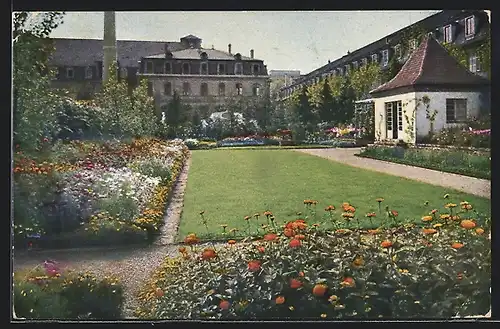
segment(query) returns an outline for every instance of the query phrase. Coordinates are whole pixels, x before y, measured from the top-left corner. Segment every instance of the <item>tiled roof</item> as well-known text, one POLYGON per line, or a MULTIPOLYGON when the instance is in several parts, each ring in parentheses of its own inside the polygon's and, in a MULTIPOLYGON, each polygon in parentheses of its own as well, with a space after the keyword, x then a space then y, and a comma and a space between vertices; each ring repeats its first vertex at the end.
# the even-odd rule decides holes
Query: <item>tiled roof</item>
MULTIPOLYGON (((55 66, 81 66, 94 65, 98 61, 103 61, 103 40, 95 39, 76 39, 54 38, 55 46, 55 51, 52 56, 49 63, 55 66)), ((128 67, 137 67, 141 57, 152 54, 164 52, 164 46, 166 42, 160 41, 145 41, 117 40, 117 55, 120 65, 128 67)), ((180 42, 167 42, 170 50, 175 50, 182 49, 180 42)))
POLYGON ((486 85, 490 82, 488 80, 472 73, 460 64, 457 61, 451 54, 432 37, 427 36, 409 58, 395 77, 386 83, 371 91, 370 94, 391 90, 403 87, 422 85, 429 86, 435 85, 444 86, 486 85))
MULTIPOLYGON (((235 60, 235 54, 231 54, 223 51, 214 49, 196 48, 183 49, 185 50, 174 51, 170 50, 174 59, 200 59, 200 55, 203 51, 207 54, 208 60, 235 60)), ((149 56, 145 56, 145 58, 165 58, 164 52, 155 55, 149 56)), ((241 55, 241 60, 254 60, 259 61, 259 59, 252 58, 241 55)))

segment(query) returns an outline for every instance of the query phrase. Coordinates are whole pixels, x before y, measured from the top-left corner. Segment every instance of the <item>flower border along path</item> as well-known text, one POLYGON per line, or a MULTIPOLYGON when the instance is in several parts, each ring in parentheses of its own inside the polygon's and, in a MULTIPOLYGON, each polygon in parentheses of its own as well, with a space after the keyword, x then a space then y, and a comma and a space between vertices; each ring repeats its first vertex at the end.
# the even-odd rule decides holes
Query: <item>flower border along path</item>
POLYGON ((491 199, 491 181, 466 176, 406 165, 355 156, 362 149, 358 148, 344 149, 330 148, 328 149, 296 149, 295 151, 324 158, 351 166, 415 180, 434 185, 450 188, 489 199, 491 199))
POLYGON ((134 318, 133 312, 138 308, 136 296, 139 288, 150 275, 152 271, 161 265, 167 257, 173 257, 178 253, 177 246, 173 244, 177 231, 182 211, 184 193, 191 161, 191 154, 190 152, 172 190, 164 217, 164 225, 159 236, 154 244, 149 246, 134 246, 134 249, 121 247, 106 247, 84 248, 14 252, 13 263, 14 271, 24 268, 33 268, 47 259, 55 260, 64 267, 68 267, 75 270, 88 270, 98 275, 103 275, 111 273, 119 277, 125 287, 124 292, 125 301, 123 308, 123 318, 134 318))

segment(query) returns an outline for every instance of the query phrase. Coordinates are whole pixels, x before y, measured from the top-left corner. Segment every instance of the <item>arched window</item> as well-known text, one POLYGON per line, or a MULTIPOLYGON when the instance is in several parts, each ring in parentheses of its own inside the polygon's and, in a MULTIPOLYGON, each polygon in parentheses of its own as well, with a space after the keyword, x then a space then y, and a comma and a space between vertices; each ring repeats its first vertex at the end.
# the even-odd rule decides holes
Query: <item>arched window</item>
POLYGON ((241 83, 236 83, 236 89, 237 95, 241 95, 243 94, 243 90, 242 85, 241 83))
POLYGON ((220 96, 225 96, 225 84, 223 83, 219 83, 218 90, 219 97, 220 96))
POLYGON ((260 94, 260 85, 256 84, 255 84, 252 89, 252 92, 253 96, 259 96, 260 94))
POLYGON ((200 95, 203 96, 208 96, 208 87, 207 83, 202 83, 200 89, 200 95))
POLYGON ((241 63, 235 63, 234 74, 237 75, 242 75, 243 73, 243 64, 241 63))
POLYGON ((182 68, 182 74, 190 74, 190 64, 188 63, 183 63, 182 68))
POLYGON ((202 64, 201 62, 200 70, 200 74, 205 75, 209 74, 208 73, 208 63, 204 62, 202 64))
POLYGON ((165 74, 171 74, 172 72, 172 67, 171 63, 167 62, 165 64, 165 69, 164 67, 165 74))

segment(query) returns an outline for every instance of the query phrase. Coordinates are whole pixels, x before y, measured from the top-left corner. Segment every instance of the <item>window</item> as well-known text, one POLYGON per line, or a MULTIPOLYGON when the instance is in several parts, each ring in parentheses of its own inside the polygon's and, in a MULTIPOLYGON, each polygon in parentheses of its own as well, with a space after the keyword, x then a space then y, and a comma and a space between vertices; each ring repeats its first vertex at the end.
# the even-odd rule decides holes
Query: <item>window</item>
POLYGON ((243 94, 243 90, 242 85, 241 83, 237 83, 236 86, 237 95, 241 95, 243 94))
POLYGON ((414 51, 417 47, 417 41, 416 39, 412 39, 411 41, 410 39, 409 45, 410 51, 414 51))
POLYGON ((69 79, 73 79, 74 77, 74 69, 72 68, 66 68, 66 77, 69 79))
POLYGON ((167 62, 166 64, 165 62, 164 69, 165 74, 171 74, 172 72, 172 67, 171 63, 167 62))
POLYGON ((258 85, 254 85, 252 89, 252 92, 253 96, 259 96, 260 94, 260 86, 258 85))
POLYGON ((467 117, 467 99, 446 99, 446 123, 455 123, 462 122, 466 121, 467 117))
POLYGON ((128 69, 125 67, 124 67, 120 69, 120 76, 122 79, 126 79, 128 75, 128 69))
POLYGON ((235 64, 234 73, 236 75, 242 75, 243 73, 243 64, 241 63, 237 63, 235 64))
POLYGON ((358 69, 359 63, 358 65, 358 61, 354 61, 353 63, 353 67, 355 70, 358 69))
POLYGON ((182 74, 190 74, 190 67, 189 63, 183 63, 182 68, 182 74))
POLYGON ((225 84, 223 83, 219 83, 218 90, 219 97, 220 96, 225 96, 225 84))
POLYGON ((338 68, 339 75, 343 75, 343 69, 342 68, 338 68))
POLYGON ((170 82, 166 82, 165 84, 164 82, 164 95, 167 96, 171 96, 172 94, 172 84, 170 82))
POLYGON ((450 25, 448 25, 444 27, 444 42, 447 43, 451 43, 452 41, 452 26, 450 25))
POLYGON ((368 58, 363 58, 362 61, 362 65, 365 66, 368 64, 368 58))
POLYGON ((200 72, 200 74, 205 75, 209 74, 208 73, 208 63, 201 63, 200 72))
POLYGON ((475 33, 475 23, 474 16, 472 16, 465 19, 465 35, 466 39, 469 39, 473 37, 475 33))
POLYGON ((153 63, 151 61, 147 61, 146 64, 146 72, 144 73, 153 73, 153 63))
POLYGON ((153 86, 153 84, 150 80, 148 83, 148 96, 153 96, 154 91, 153 86))
POLYGON ((345 74, 348 75, 349 73, 350 67, 348 63, 346 66, 345 64, 345 74))
POLYGON ((378 54, 372 54, 371 56, 372 62, 377 63, 378 63, 378 54))
POLYGON ((401 44, 400 46, 399 44, 395 46, 394 49, 395 56, 397 59, 401 59, 402 57, 402 51, 401 44))
POLYGON ((399 131, 403 131, 403 119, 402 102, 400 101, 397 102, 398 120, 398 129, 399 131))
POLYGON ((392 112, 393 114, 393 103, 391 102, 387 102, 386 104, 385 102, 386 118, 386 128, 388 131, 392 131, 393 121, 392 112))
POLYGON ((85 78, 88 79, 92 79, 93 77, 93 71, 92 66, 91 68, 90 66, 86 68, 85 73, 85 78))
POLYGON ((225 65, 226 64, 221 63, 219 64, 218 65, 218 74, 220 75, 224 75, 226 70, 225 65))
POLYGON ((383 66, 387 66, 389 61, 389 53, 388 49, 386 49, 382 51, 382 62, 383 66))
POLYGON ((184 82, 183 85, 183 95, 185 96, 189 96, 191 92, 190 84, 186 82, 184 82))
POLYGON ((207 83, 202 83, 200 89, 200 95, 203 96, 208 96, 208 87, 207 83))
POLYGON ((260 73, 260 66, 258 64, 254 64, 253 67, 253 74, 255 74, 256 75, 260 73))
POLYGON ((480 71, 480 67, 478 58, 477 54, 471 54, 469 57, 469 70, 474 73, 478 72, 480 71))

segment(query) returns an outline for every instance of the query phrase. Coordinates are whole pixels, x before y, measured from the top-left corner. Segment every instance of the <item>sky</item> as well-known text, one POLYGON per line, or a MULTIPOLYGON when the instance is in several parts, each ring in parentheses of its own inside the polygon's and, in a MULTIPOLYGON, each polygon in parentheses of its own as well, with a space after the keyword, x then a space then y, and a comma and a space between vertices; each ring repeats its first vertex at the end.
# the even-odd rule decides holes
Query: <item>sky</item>
MULTIPOLYGON (((182 37, 191 34, 202 39, 202 47, 211 48, 227 51, 228 44, 232 44, 232 52, 250 56, 250 50, 254 49, 256 58, 263 60, 268 70, 300 70, 302 75, 308 73, 344 55, 379 39, 406 26, 416 22, 437 12, 437 10, 419 11, 330 11, 290 12, 280 11, 249 12, 237 11, 217 12, 213 11, 197 12, 116 12, 116 39, 123 40, 177 41, 182 37)), ((63 23, 52 32, 51 37, 68 38, 88 38, 103 39, 103 12, 67 12, 63 23)))

